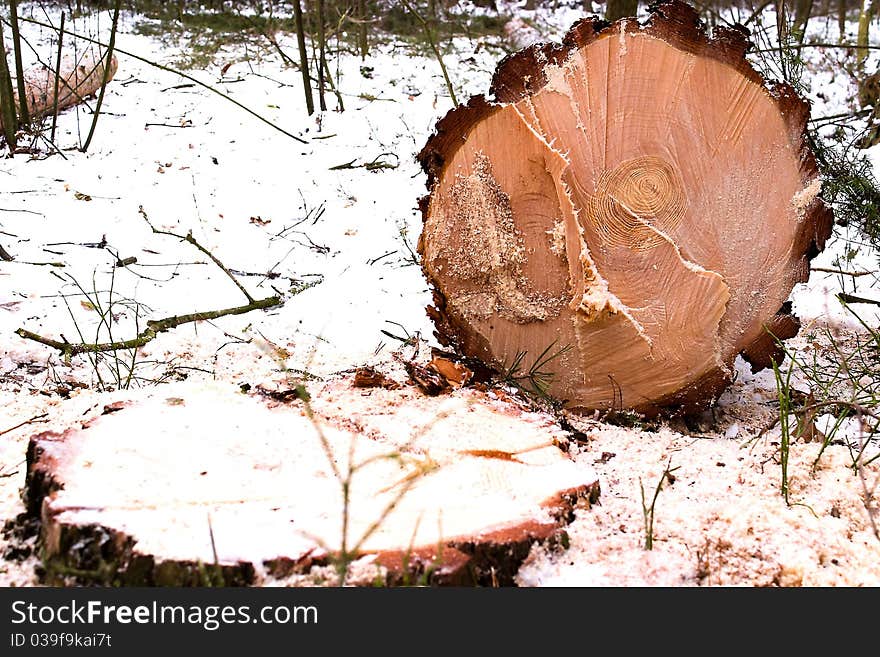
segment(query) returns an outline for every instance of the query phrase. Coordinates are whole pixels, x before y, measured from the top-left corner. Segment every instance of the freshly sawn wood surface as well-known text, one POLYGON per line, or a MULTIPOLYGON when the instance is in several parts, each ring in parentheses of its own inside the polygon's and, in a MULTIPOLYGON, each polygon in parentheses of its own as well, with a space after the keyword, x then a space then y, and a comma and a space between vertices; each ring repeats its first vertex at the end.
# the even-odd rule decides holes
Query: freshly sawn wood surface
POLYGON ((610 24, 593 17, 575 23, 561 44, 535 44, 501 61, 491 84, 492 100, 479 95, 442 118, 418 157, 428 175, 428 194, 422 199, 423 229, 419 245, 424 273, 435 291, 430 311, 440 342, 503 373, 515 364, 526 371, 538 361, 550 394, 577 411, 632 409, 647 414, 695 411, 713 401, 732 379, 738 354, 760 370, 781 357, 778 341, 794 336, 800 326, 787 301, 794 285, 809 278, 809 260, 823 249, 832 225, 832 213, 820 198, 821 180, 805 132, 810 107, 786 84, 766 82, 744 58, 749 46, 746 29, 717 27, 709 37, 692 7, 676 1, 654 5, 646 23, 626 18, 610 24))

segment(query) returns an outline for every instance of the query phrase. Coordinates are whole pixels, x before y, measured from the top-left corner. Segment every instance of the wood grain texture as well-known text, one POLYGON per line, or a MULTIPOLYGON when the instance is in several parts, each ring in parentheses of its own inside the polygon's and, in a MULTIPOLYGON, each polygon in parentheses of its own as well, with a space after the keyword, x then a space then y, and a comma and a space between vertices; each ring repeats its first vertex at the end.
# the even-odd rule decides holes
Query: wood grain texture
POLYGON ((632 409, 649 415, 697 412, 713 401, 732 379, 736 357, 741 355, 759 369, 781 355, 777 342, 794 336, 799 324, 784 307, 795 284, 807 280, 810 259, 823 249, 832 227, 832 213, 820 198, 821 179, 805 133, 810 106, 787 85, 766 82, 744 58, 749 46, 746 28, 718 28, 710 37, 693 8, 677 0, 653 5, 649 20, 623 19, 612 24, 590 17, 575 24, 560 44, 535 44, 502 60, 491 83, 492 100, 477 96, 442 119, 418 156, 428 176, 420 246, 423 270, 435 293, 430 310, 440 343, 503 372, 523 353, 525 366, 550 345, 566 348, 546 366, 553 378, 549 392, 574 411, 632 409))

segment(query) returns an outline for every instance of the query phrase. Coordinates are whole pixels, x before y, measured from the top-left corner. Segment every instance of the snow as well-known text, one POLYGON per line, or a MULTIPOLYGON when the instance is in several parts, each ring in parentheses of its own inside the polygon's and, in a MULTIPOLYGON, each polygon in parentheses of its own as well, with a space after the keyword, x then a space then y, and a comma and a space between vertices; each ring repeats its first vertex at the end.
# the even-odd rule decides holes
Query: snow
MULTIPOLYGON (((256 299, 281 294, 284 304, 272 309, 179 326, 139 350, 133 390, 183 378, 194 390, 213 381, 255 385, 297 370, 324 377, 368 363, 387 364, 401 343, 390 335, 421 338, 423 355, 433 343, 433 327, 424 310, 432 298, 413 254, 422 225, 417 200, 425 191, 423 174, 414 156, 452 104, 436 61, 393 45, 376 46, 366 60, 346 54, 334 62, 346 110, 328 93, 328 110, 307 117, 299 72, 283 66, 276 53, 223 51, 210 67, 187 73, 304 141, 304 145, 205 87, 120 52, 171 65, 179 53, 134 30, 139 17, 125 13, 118 38, 119 71, 107 90, 94 138, 87 153, 78 151, 92 117, 82 105, 59 116, 55 140, 64 157, 39 140, 35 155, 20 154, 0 162, 0 243, 16 260, 0 263, 0 432, 45 412, 48 416, 0 435, 0 510, 7 519, 24 510, 18 493, 24 482, 24 451, 30 434, 76 426, 85 412, 113 399, 120 375, 110 358, 96 367, 83 355, 66 364, 48 347, 17 337, 18 328, 73 342, 129 338, 145 327, 145 320, 245 304, 247 299, 206 255, 181 239, 153 233, 140 208, 155 228, 193 237, 228 267, 256 299), (112 333, 94 310, 94 301, 113 305, 112 333), (130 267, 114 267, 117 258, 138 258, 130 267), (384 161, 390 168, 366 168, 384 161)), ((779 492, 779 426, 769 427, 777 394, 772 372, 753 373, 738 361, 738 377, 717 406, 715 419, 696 429, 673 421, 656 428, 629 429, 582 418, 572 420, 589 438, 573 451, 575 462, 598 473, 603 491, 599 506, 577 513, 566 552, 534 548, 517 581, 524 586, 880 585, 880 547, 846 446, 830 445, 813 471, 819 444, 796 444, 791 449, 794 506, 786 506, 779 492), (640 483, 650 498, 667 463, 682 467, 658 495, 654 550, 646 550, 640 483)), ((835 299, 838 292, 880 299, 877 273, 858 277, 816 271, 792 292, 793 307, 805 327, 791 345, 804 349, 811 330, 829 326, 842 335, 878 324, 878 306, 859 304, 857 318, 835 299)), ((847 111, 856 91, 836 51, 807 51, 813 117, 847 111)), ((460 101, 488 90, 492 70, 505 51, 459 38, 445 61, 460 101)), ((827 249, 813 261, 813 267, 876 272, 878 256, 851 228, 837 227, 827 249)), ((519 10, 546 38, 558 38, 582 12, 579 3, 561 3, 556 13, 519 10)), ((0 584, 36 586, 32 560, 0 562, 0 584)), ((50 31, 23 23, 24 31, 44 61, 55 51, 50 31)), ((78 20, 69 28, 106 38, 111 22, 107 14, 78 20)), ((836 22, 815 21, 823 40, 835 41, 836 22)), ((282 36, 282 48, 295 53, 294 38, 282 36)), ((880 146, 866 153, 880 168, 880 146)), ((858 427, 847 425, 846 436, 858 437, 858 427)))
MULTIPOLYGON (((565 440, 564 433, 533 413, 523 412, 516 403, 464 388, 441 397, 354 388, 350 381, 329 383, 314 395, 312 409, 320 420, 314 424, 299 405, 274 402, 264 396, 247 396, 226 381, 194 387, 187 382, 157 386, 130 394, 122 408, 90 417, 85 430, 71 432, 63 441, 41 440, 41 460, 63 486, 45 505, 57 524, 98 524, 134 539, 138 553, 189 562, 236 564, 245 561, 261 572, 266 564, 285 559, 296 562, 322 551, 337 549, 343 508, 343 479, 351 497, 346 525, 349 545, 396 555, 403 549, 434 550, 441 541, 476 540, 489 528, 525 538, 537 523, 553 529, 552 509, 543 506, 561 491, 590 491, 597 479, 592 471, 565 458, 552 439, 565 440), (511 450, 514 459, 486 458, 469 452, 480 450, 511 450), (150 443, 126 427, 151 426, 150 443), (485 507, 472 503, 476 497, 485 501, 485 507), (394 416, 382 417, 393 406, 394 416), (391 418, 390 432, 383 428, 391 418), (108 500, 108 490, 118 491, 108 500)), ((260 584, 272 579, 263 571, 260 584)))

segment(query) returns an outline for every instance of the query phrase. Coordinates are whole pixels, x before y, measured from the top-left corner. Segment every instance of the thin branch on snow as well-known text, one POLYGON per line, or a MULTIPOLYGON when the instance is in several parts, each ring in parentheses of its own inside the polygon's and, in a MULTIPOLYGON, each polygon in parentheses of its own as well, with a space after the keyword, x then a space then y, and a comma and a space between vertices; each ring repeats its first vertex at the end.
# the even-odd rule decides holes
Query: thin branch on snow
POLYGON ((57 349, 66 359, 78 354, 106 352, 142 348, 160 333, 188 323, 216 319, 225 316, 243 314, 254 310, 270 308, 282 304, 280 296, 276 295, 260 299, 255 299, 224 264, 198 242, 191 234, 183 235, 155 228, 150 222, 144 209, 140 205, 139 212, 155 234, 171 236, 186 241, 205 254, 227 275, 245 296, 248 304, 222 309, 197 312, 167 317, 157 320, 148 320, 146 328, 131 339, 98 343, 72 343, 62 336, 61 341, 43 336, 23 328, 16 329, 15 333, 21 337, 57 349))

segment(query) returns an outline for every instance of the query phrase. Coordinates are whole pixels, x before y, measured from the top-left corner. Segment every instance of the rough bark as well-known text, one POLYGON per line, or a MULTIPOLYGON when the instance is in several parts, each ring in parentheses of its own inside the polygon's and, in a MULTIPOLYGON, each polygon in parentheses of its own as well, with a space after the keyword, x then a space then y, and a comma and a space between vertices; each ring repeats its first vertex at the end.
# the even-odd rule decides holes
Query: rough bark
POLYGON ((822 249, 832 227, 831 213, 819 196, 821 181, 806 136, 809 105, 785 84, 767 84, 746 60, 747 30, 719 27, 708 37, 694 8, 676 1, 653 6, 645 24, 627 18, 612 24, 593 18, 575 23, 561 44, 536 44, 501 61, 491 84, 492 100, 478 96, 443 117, 418 157, 428 175, 428 195, 421 200, 424 224, 419 246, 423 269, 434 290, 434 305, 428 309, 441 343, 504 372, 518 359, 527 366, 550 346, 561 348, 543 368, 553 378, 548 392, 574 410, 631 409, 651 415, 664 411, 689 412, 706 407, 732 379, 736 357, 741 354, 758 370, 782 358, 777 342, 793 336, 799 327, 786 302, 794 285, 807 279, 810 259, 822 249))
POLYGON ((599 495, 595 474, 577 465, 557 445, 568 436, 560 427, 508 402, 465 388, 440 397, 426 397, 411 385, 370 390, 369 397, 348 378, 312 390, 311 406, 306 410, 298 392, 282 390, 245 395, 236 388, 168 387, 130 403, 122 394, 77 430, 35 435, 29 446, 25 499, 28 515, 41 519, 41 541, 48 581, 132 585, 204 585, 206 576, 229 585, 261 585, 274 578, 309 573, 313 565, 332 565, 344 556, 382 567, 385 583, 481 584, 510 582, 535 541, 559 542, 576 507, 588 507, 599 495), (348 502, 344 496, 342 482, 347 480, 348 502))

